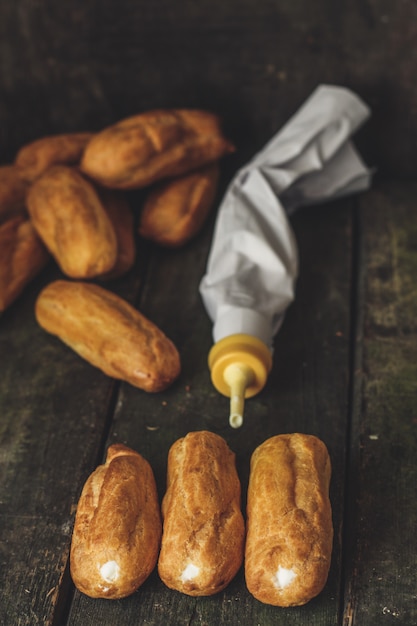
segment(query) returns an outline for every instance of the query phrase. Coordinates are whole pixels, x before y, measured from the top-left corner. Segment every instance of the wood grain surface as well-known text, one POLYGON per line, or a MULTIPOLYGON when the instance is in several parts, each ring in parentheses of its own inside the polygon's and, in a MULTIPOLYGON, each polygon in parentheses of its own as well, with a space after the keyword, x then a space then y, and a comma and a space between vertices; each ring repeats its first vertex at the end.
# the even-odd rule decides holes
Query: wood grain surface
MULTIPOLYGON (((228 427, 228 401, 216 392, 210 381, 206 358, 212 344, 211 326, 198 292, 212 238, 215 209, 202 232, 184 248, 168 251, 138 239, 138 257, 133 271, 107 286, 133 303, 172 339, 180 351, 183 367, 180 378, 166 392, 152 395, 106 377, 37 325, 33 310, 39 289, 62 274, 53 261, 0 318, 0 626, 17 626, 250 625, 373 626, 377 624, 417 625, 416 590, 417 379, 416 298, 417 247, 416 184, 417 91, 414 47, 417 30, 417 6, 413 1, 357 0, 349 2, 291 0, 170 2, 13 0, 0 2, 0 163, 10 163, 23 143, 53 133, 97 130, 128 115, 157 107, 199 107, 219 113, 238 151, 224 161, 218 201, 236 169, 261 148, 320 83, 342 84, 355 90, 372 108, 372 118, 356 138, 363 156, 377 171, 371 192, 298 212, 292 220, 301 256, 296 298, 275 341, 273 370, 263 391, 247 402, 244 425, 236 431, 228 427), (331 489, 335 534, 330 576, 323 593, 302 608, 278 609, 253 600, 246 588, 242 569, 225 591, 211 598, 191 598, 165 588, 155 571, 138 592, 121 601, 92 600, 74 590, 67 565, 75 508, 84 482, 114 441, 129 445, 148 459, 154 469, 160 498, 164 494, 167 452, 171 444, 189 431, 204 428, 223 435, 235 453, 243 490, 243 509, 251 454, 255 446, 274 434, 299 431, 317 435, 328 445, 333 467, 331 489)), ((133 211, 140 211, 142 195, 130 194, 133 211)))

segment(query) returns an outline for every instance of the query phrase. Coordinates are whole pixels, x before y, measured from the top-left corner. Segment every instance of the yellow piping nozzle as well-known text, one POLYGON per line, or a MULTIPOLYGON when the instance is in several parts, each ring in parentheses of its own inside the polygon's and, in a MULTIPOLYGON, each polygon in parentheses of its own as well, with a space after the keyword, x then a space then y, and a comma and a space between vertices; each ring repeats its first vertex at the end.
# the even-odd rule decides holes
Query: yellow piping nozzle
POLYGON ((208 360, 213 384, 220 393, 230 398, 230 413, 229 422, 231 427, 237 428, 243 424, 244 400, 255 395, 264 387, 272 365, 272 358, 270 350, 262 341, 253 336, 244 334, 235 334, 226 337, 217 342, 210 351, 208 360))

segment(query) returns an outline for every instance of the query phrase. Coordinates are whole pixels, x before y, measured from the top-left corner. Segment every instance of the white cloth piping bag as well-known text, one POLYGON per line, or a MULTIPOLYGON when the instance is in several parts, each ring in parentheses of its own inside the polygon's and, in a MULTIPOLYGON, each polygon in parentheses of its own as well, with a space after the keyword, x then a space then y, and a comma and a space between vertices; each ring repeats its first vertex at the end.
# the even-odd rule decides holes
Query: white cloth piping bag
POLYGON ((230 398, 230 426, 239 427, 243 421, 244 398, 253 396, 263 388, 271 368, 273 339, 280 327, 287 308, 294 299, 298 268, 297 245, 288 217, 299 207, 323 202, 368 189, 371 183, 372 173, 364 164, 349 138, 370 116, 370 109, 350 89, 321 84, 299 110, 250 162, 239 170, 229 186, 220 205, 205 274, 200 282, 200 293, 209 316, 213 323, 213 346, 208 357, 212 381, 217 390, 230 398))

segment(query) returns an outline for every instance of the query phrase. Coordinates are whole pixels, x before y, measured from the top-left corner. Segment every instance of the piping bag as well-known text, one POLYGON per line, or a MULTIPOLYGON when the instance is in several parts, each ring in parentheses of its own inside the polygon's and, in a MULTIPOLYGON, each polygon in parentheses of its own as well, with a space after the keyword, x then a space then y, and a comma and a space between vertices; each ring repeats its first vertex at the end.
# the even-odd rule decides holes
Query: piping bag
POLYGON ((300 207, 324 202, 369 189, 373 173, 364 164, 349 137, 370 117, 370 109, 355 93, 343 87, 321 84, 287 123, 250 162, 239 170, 232 180, 219 207, 205 274, 200 283, 200 294, 207 312, 213 323, 213 344, 208 357, 212 383, 221 394, 230 398, 230 424, 234 429, 242 426, 245 399, 255 395, 264 387, 272 366, 273 340, 283 321, 286 309, 294 299, 298 268, 298 249, 289 219, 292 213, 300 207))

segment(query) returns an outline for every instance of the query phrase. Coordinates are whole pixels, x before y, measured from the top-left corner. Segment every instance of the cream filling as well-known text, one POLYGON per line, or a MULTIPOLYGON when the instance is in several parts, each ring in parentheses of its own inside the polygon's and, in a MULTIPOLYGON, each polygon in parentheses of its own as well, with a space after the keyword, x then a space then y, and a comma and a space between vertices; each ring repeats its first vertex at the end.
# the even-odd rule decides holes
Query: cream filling
POLYGON ((108 583, 113 583, 118 579, 120 572, 120 567, 116 561, 112 560, 107 562, 100 567, 100 574, 104 581, 108 583))
POLYGON ((199 574, 200 570, 200 568, 192 563, 189 563, 185 568, 181 574, 180 579, 183 583, 187 582, 194 579, 199 574))
POLYGON ((297 575, 293 569, 289 569, 279 566, 278 570, 272 578, 274 586, 278 589, 284 589, 293 582, 297 575))

